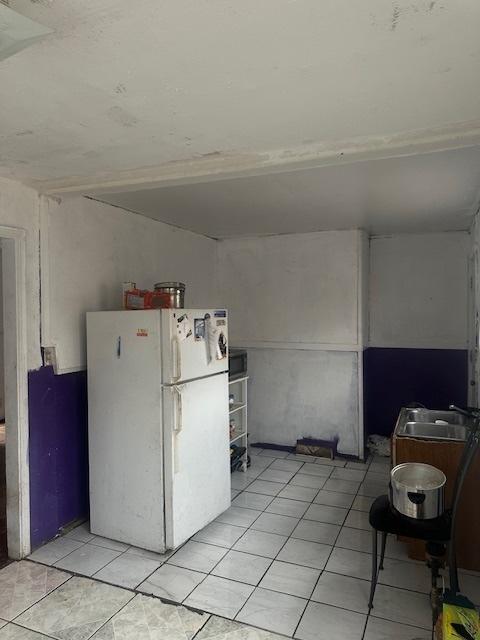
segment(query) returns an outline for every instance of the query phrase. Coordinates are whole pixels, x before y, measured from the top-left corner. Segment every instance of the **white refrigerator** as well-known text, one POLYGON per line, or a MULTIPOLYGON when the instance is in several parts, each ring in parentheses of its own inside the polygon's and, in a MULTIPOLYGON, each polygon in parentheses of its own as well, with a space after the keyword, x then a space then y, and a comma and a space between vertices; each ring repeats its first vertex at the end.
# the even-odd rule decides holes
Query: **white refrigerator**
POLYGON ((221 309, 166 309, 162 310, 99 312, 87 313, 90 520, 93 533, 156 552, 176 548, 230 506, 230 474, 228 400, 228 335, 227 312, 221 309))

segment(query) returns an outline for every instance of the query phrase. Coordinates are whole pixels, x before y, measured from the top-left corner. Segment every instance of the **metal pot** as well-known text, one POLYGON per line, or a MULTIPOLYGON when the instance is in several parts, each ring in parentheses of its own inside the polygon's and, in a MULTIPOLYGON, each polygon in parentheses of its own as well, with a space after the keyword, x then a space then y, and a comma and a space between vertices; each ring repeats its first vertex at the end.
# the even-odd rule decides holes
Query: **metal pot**
POLYGON ((394 508, 402 514, 415 519, 429 519, 439 517, 444 512, 444 489, 446 481, 445 474, 440 470, 430 465, 421 463, 404 463, 396 466, 391 470, 391 502, 394 508))
POLYGON ((161 282, 155 284, 154 288, 156 292, 160 292, 166 294, 170 297, 170 301, 169 308, 184 308, 185 284, 181 282, 161 282))

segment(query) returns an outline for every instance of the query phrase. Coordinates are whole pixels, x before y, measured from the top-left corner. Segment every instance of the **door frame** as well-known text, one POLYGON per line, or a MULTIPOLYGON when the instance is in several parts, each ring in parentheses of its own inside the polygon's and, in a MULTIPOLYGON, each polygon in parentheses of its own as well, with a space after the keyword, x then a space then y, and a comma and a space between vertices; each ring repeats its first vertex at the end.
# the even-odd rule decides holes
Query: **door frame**
POLYGON ((480 371, 479 350, 479 342, 480 338, 479 331, 479 281, 477 273, 479 265, 478 247, 474 244, 468 259, 468 301, 467 305, 468 321, 468 402, 469 406, 479 406, 479 375, 480 371))
POLYGON ((5 388, 6 452, 7 505, 7 544, 9 557, 19 559, 28 555, 31 549, 30 530, 30 485, 29 462, 28 381, 27 307, 26 282, 26 230, 17 228, 0 226, 0 235, 2 250, 2 264, 4 307, 4 354, 5 388))

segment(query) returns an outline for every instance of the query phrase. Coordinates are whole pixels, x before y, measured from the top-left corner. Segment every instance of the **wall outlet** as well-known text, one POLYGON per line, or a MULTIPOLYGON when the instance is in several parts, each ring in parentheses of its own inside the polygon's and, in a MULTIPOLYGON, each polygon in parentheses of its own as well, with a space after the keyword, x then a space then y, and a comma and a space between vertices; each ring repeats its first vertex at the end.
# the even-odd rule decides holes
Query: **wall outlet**
POLYGON ((56 375, 57 373, 57 364, 56 349, 55 345, 50 347, 42 347, 42 351, 43 361, 44 366, 52 366, 56 375))

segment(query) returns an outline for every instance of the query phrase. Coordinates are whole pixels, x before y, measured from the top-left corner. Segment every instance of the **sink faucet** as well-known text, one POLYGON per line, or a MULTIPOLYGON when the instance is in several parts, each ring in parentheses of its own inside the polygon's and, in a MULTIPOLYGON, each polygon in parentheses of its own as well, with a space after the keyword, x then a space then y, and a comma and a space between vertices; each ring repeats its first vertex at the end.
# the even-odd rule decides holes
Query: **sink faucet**
POLYGON ((449 409, 467 417, 473 420, 473 424, 466 423, 465 426, 468 429, 478 431, 478 423, 480 420, 480 410, 476 409, 467 411, 453 404, 449 404, 449 409))
POLYGON ((467 411, 458 407, 454 404, 450 404, 449 407, 450 410, 455 411, 461 414, 471 418, 474 418, 478 416, 478 411, 467 411))

